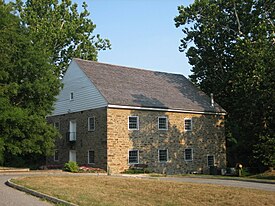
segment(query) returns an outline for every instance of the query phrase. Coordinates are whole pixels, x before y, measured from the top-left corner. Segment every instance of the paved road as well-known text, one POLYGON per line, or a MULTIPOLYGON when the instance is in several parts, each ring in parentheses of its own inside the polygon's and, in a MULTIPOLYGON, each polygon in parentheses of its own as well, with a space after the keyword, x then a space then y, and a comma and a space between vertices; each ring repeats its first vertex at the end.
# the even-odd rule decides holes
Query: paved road
POLYGON ((205 184, 210 184, 226 186, 237 187, 255 189, 275 192, 275 184, 264 183, 243 181, 226 179, 225 180, 219 179, 206 179, 199 177, 194 178, 186 177, 153 177, 138 175, 129 175, 125 174, 127 175, 117 175, 117 177, 122 177, 120 176, 129 177, 133 177, 145 179, 155 179, 165 181, 184 182, 192 183, 205 184))
POLYGON ((40 199, 33 196, 29 195, 25 193, 12 188, 5 185, 5 182, 9 179, 14 177, 18 175, 6 175, 0 174, 0 205, 3 206, 51 206, 53 205, 49 203, 41 200, 40 199))
POLYGON ((275 192, 275 184, 262 183, 250 182, 243 181, 229 180, 213 179, 195 178, 186 178, 166 177, 164 178, 160 178, 158 179, 167 181, 186 182, 193 183, 208 184, 212 184, 225 186, 238 187, 244 188, 257 189, 262 190, 271 191, 275 192))

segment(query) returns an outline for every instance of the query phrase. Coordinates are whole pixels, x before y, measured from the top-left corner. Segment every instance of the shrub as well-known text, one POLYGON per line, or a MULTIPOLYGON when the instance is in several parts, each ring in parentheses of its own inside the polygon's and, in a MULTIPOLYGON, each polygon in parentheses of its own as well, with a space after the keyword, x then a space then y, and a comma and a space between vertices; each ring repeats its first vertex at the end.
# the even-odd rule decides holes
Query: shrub
POLYGON ((142 168, 130 168, 122 172, 124 174, 142 174, 147 173, 147 174, 151 172, 147 169, 146 168, 140 169, 142 168))
POLYGON ((79 167, 77 163, 73 161, 69 161, 68 163, 65 163, 64 167, 64 171, 72 172, 75 173, 79 171, 79 167))

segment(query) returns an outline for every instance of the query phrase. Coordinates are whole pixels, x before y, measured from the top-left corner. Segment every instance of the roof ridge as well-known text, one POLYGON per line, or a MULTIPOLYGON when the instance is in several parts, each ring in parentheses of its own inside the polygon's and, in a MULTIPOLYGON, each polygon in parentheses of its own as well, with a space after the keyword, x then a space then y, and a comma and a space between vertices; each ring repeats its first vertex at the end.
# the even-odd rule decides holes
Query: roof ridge
POLYGON ((157 71, 145 68, 132 67, 128 66, 121 65, 109 63, 101 62, 90 60, 86 60, 79 58, 72 58, 74 59, 82 61, 91 62, 98 64, 109 66, 113 66, 122 68, 131 69, 142 71, 151 72, 155 72, 165 74, 177 75, 182 76, 187 79, 189 79, 183 75, 184 74, 174 73, 159 71, 157 71))

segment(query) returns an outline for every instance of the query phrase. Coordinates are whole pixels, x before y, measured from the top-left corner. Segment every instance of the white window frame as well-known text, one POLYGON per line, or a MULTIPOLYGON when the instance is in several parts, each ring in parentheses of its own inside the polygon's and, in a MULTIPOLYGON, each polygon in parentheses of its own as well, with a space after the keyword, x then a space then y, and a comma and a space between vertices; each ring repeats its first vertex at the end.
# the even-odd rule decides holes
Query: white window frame
POLYGON ((131 165, 135 164, 139 164, 139 150, 135 149, 130 149, 132 150, 128 150, 128 164, 131 165), (130 162, 130 152, 133 151, 137 151, 137 162, 130 162))
POLYGON ((69 98, 70 96, 70 101, 74 100, 74 92, 72 91, 71 90, 70 94, 69 98))
POLYGON ((88 164, 95 164, 95 155, 95 151, 93 150, 88 150, 87 154, 88 152, 88 164), (94 162, 92 162, 90 161, 90 157, 89 153, 92 152, 94 153, 93 156, 94 154, 94 162))
POLYGON ((207 165, 208 167, 213 166, 215 166, 215 155, 207 155, 207 165), (209 165, 209 159, 208 161, 209 156, 213 156, 213 165, 209 165))
POLYGON ((59 150, 57 149, 54 150, 54 162, 58 162, 59 161, 59 150), (56 156, 56 151, 58 155, 56 156), (57 157, 57 158, 56 157, 57 157))
POLYGON ((167 163, 169 160, 168 149, 158 149, 158 161, 161 163, 167 163), (166 157, 166 161, 161 161, 160 158, 160 150, 166 150, 167 152, 166 157))
POLYGON ((69 121, 69 141, 76 141, 77 137, 77 123, 75 119, 73 119, 69 121), (71 134, 72 133, 74 134, 71 134))
POLYGON ((158 130, 162 130, 167 131, 168 129, 168 118, 165 116, 159 116, 158 119, 158 130), (160 128, 160 120, 159 122, 160 118, 165 118, 166 120, 166 126, 165 130, 164 128, 160 128))
POLYGON ((95 126, 96 128, 95 121, 95 117, 93 116, 89 117, 88 118, 88 131, 95 131, 95 126), (94 128, 92 128, 94 129, 90 128, 90 122, 92 118, 94 122, 94 128))
POLYGON ((139 116, 128 116, 128 130, 139 130, 139 116), (130 118, 133 117, 137 118, 137 128, 130 128, 130 118))
POLYGON ((193 161, 193 148, 186 148, 184 151, 184 160, 186 161, 190 161, 188 162, 193 161), (186 150, 191 150, 191 159, 186 159, 186 150))
POLYGON ((184 118, 184 131, 189 132, 187 131, 192 131, 193 127, 193 123, 192 118, 184 118), (191 121, 191 127, 190 125, 191 129, 186 129, 186 121, 189 120, 191 121))
POLYGON ((77 154, 76 150, 69 150, 69 161, 73 161, 76 162, 77 160, 77 154), (73 156, 75 159, 76 160, 73 160, 73 156))

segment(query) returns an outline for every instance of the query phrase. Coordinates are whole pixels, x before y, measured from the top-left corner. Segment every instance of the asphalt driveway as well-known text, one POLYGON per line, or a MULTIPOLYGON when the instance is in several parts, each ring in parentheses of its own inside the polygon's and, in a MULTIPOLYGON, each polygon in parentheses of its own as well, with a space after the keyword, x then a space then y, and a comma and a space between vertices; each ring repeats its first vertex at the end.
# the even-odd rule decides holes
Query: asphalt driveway
POLYGON ((160 178, 158 179, 167 181, 186 182, 192 183, 207 184, 212 184, 225 186, 236 187, 246 188, 262 190, 271 191, 275 192, 275 184, 264 183, 254 182, 243 181, 237 180, 213 179, 195 178, 190 178, 182 177, 184 178, 170 177, 166 177, 164 178, 160 178))
POLYGON ((41 200, 40 199, 33 196, 29 195, 25 193, 12 188, 5 185, 5 183, 8 179, 16 177, 17 176, 19 175, 14 174, 6 175, 0 174, 0 205, 3 206, 51 206, 53 205, 49 203, 41 200))

